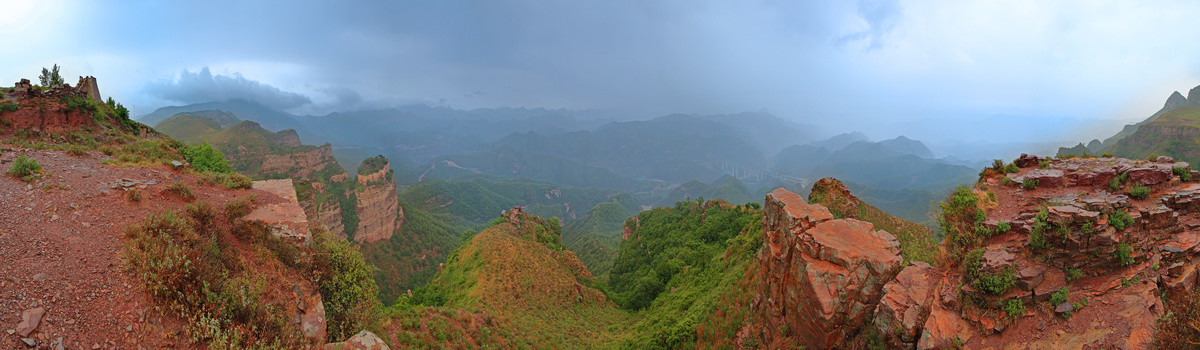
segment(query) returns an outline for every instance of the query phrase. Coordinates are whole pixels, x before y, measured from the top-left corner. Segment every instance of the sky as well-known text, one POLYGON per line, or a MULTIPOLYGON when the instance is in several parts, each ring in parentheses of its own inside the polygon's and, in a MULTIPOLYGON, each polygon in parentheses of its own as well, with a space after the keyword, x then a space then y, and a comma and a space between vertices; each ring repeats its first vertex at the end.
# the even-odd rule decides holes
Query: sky
POLYGON ((1194 18, 1200 18, 1200 1, 720 1, 698 0, 666 1, 138 1, 0 0, 0 83, 36 78, 42 67, 60 63, 69 84, 82 75, 97 76, 102 95, 116 97, 140 116, 160 107, 241 97, 296 114, 320 114, 412 104, 443 105, 456 108, 525 107, 623 110, 651 117, 671 113, 717 114, 761 110, 829 132, 862 131, 876 140, 904 135, 929 140, 1005 141, 1087 140, 1113 135, 1123 124, 1140 121, 1159 109, 1172 91, 1184 92, 1200 83, 1200 31, 1194 30, 1194 18))

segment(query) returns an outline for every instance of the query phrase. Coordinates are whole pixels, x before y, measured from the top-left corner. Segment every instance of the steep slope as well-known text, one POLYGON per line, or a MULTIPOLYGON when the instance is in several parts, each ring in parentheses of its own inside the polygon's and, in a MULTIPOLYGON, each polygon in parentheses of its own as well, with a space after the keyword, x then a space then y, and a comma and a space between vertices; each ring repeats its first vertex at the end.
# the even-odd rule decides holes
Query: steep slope
POLYGON ((937 249, 938 242, 933 230, 928 227, 894 216, 869 204, 864 202, 852 194, 850 190, 838 180, 833 178, 822 178, 814 184, 809 196, 808 203, 819 204, 827 208, 835 217, 857 219, 872 223, 875 228, 884 230, 894 235, 900 244, 902 254, 906 260, 932 263, 937 249))
POLYGON ((902 262, 902 247, 892 234, 860 220, 835 218, 834 210, 808 203, 782 189, 769 194, 765 204, 765 242, 759 255, 764 279, 754 308, 760 318, 750 331, 774 347, 809 346, 819 348, 847 347, 932 348, 1146 348, 1153 337, 1161 345, 1171 337, 1187 337, 1186 333, 1165 334, 1154 325, 1178 324, 1194 319, 1194 309, 1181 308, 1178 303, 1193 304, 1200 239, 1186 229, 1200 220, 1195 202, 1200 194, 1200 186, 1184 181, 1178 174, 1191 174, 1187 163, 1153 162, 1115 158, 1042 159, 1023 156, 1015 162, 1020 170, 1007 176, 988 171, 974 187, 962 186, 939 206, 944 237, 935 264, 902 262), (1162 316, 1172 309, 1187 316, 1162 316))
POLYGON ((611 270, 610 289, 614 298, 623 308, 637 310, 642 317, 629 327, 629 338, 622 344, 622 348, 657 349, 700 348, 756 348, 756 338, 744 329, 756 319, 750 307, 761 300, 755 297, 760 276, 754 257, 762 245, 763 212, 751 207, 735 206, 720 200, 682 202, 673 207, 662 207, 644 211, 626 221, 620 252, 611 270))
POLYGON ((576 220, 569 221, 564 228, 562 238, 564 246, 577 254, 579 258, 598 279, 604 280, 619 250, 619 244, 622 238, 622 228, 626 219, 637 214, 641 209, 639 203, 627 193, 612 195, 611 200, 598 204, 576 220))
MULTIPOLYGON (((1186 98, 1176 90, 1168 98, 1165 102, 1163 107, 1143 121, 1136 124, 1127 125, 1119 132, 1115 135, 1106 139, 1102 143, 1103 147, 1107 148, 1124 138, 1134 133, 1142 125, 1154 121, 1166 113, 1178 108, 1190 105, 1194 106, 1200 103, 1200 95, 1193 99, 1186 98)), ((1196 91, 1196 87, 1189 91, 1189 96, 1192 96, 1192 91, 1196 91)))
POLYGON ((627 322, 630 316, 616 308, 595 285, 589 272, 570 251, 562 250, 557 220, 545 220, 513 208, 492 226, 473 236, 451 255, 436 278, 418 296, 424 303, 481 312, 494 316, 494 321, 511 334, 507 340, 514 343, 569 348, 601 347, 616 340, 615 326, 627 322))
POLYGON ((238 121, 236 115, 222 111, 202 110, 202 111, 178 114, 165 119, 156 126, 166 134, 193 145, 208 142, 221 151, 229 161, 232 169, 256 179, 270 179, 293 178, 303 208, 313 222, 321 224, 328 232, 340 236, 351 235, 358 225, 357 213, 354 209, 355 200, 345 172, 333 157, 331 145, 314 146, 301 144, 298 134, 293 130, 282 130, 276 133, 265 129, 254 121, 238 121))
POLYGON ((358 227, 353 236, 354 240, 360 242, 374 242, 387 239, 391 237, 397 226, 402 226, 404 218, 404 213, 399 205, 395 179, 390 164, 386 158, 381 155, 376 157, 367 158, 358 169, 357 184, 354 189, 357 200, 356 211, 359 219, 358 227))
POLYGON ((449 253, 458 247, 460 234, 463 229, 449 224, 455 220, 444 214, 433 214, 401 202, 401 210, 404 214, 403 224, 396 227, 394 233, 389 239, 372 242, 364 242, 359 248, 367 261, 379 269, 375 276, 377 283, 380 287, 379 299, 386 304, 392 304, 411 290, 425 284, 433 278, 449 253))
POLYGON ((1172 110, 1162 114, 1156 119, 1140 124, 1135 132, 1103 149, 1103 151, 1121 157, 1135 158, 1139 159, 1152 155, 1163 155, 1172 157, 1192 163, 1200 162, 1200 107, 1184 106, 1172 110))
POLYGON ((364 325, 352 309, 367 310, 359 307, 352 291, 329 293, 328 281, 337 280, 347 288, 370 293, 370 288, 356 283, 363 280, 332 267, 354 264, 335 256, 325 241, 315 242, 289 182, 254 184, 213 180, 232 175, 198 171, 178 164, 190 148, 125 118, 118 103, 100 104, 94 78, 88 77, 77 91, 65 86, 52 89, 30 88, 27 83, 17 97, 16 110, 0 112, 0 143, 0 172, 0 275, 0 322, 15 325, 1 342, 5 348, 270 347, 306 348, 326 342, 326 337, 342 337, 345 326, 360 329, 364 325), (93 124, 77 124, 75 119, 56 117, 55 99, 62 99, 68 114, 77 114, 93 124), (27 125, 30 117, 41 120, 27 125))

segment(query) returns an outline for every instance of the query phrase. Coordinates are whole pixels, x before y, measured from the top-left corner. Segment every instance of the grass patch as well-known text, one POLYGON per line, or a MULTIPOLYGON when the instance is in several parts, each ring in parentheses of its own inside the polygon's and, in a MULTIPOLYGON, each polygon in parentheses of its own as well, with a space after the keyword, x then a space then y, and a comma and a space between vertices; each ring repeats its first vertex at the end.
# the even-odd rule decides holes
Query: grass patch
POLYGON ((168 310, 187 320, 185 329, 190 340, 206 343, 209 348, 222 349, 257 348, 295 348, 312 347, 311 342, 303 338, 298 328, 287 315, 287 309, 296 307, 290 300, 278 301, 269 297, 270 286, 266 277, 254 272, 219 234, 197 232, 197 223, 192 215, 184 217, 172 212, 161 212, 127 228, 125 233, 129 239, 124 252, 130 268, 152 296, 168 310))
POLYGON ((248 189, 252 187, 253 183, 252 179, 244 175, 237 173, 227 173, 211 171, 206 171, 199 173, 200 178, 199 181, 202 184, 214 184, 222 186, 228 189, 248 189))
POLYGON ((26 182, 30 182, 38 179, 43 172, 42 168, 38 162, 32 158, 28 158, 23 155, 18 155, 18 157, 14 160, 12 165, 6 174, 20 179, 26 182))
POLYGON ((175 182, 165 190, 169 194, 171 194, 185 201, 191 201, 195 199, 195 195, 194 195, 189 187, 180 182, 175 182))

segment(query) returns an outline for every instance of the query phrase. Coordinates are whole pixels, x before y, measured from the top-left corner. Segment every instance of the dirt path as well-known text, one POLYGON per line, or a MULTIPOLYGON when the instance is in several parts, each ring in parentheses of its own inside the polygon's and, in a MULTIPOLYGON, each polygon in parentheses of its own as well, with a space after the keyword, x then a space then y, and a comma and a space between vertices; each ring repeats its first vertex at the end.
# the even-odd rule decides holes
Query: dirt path
POLYGON ((39 348, 108 349, 189 347, 182 320, 156 308, 142 285, 123 265, 124 230, 126 226, 158 211, 182 209, 187 202, 163 190, 178 181, 193 189, 197 201, 206 201, 219 208, 226 202, 255 193, 261 198, 272 196, 256 189, 233 191, 211 186, 198 185, 196 177, 172 171, 168 166, 141 168, 112 166, 100 163, 108 157, 94 151, 83 157, 74 157, 58 151, 4 149, 0 156, 0 173, 7 171, 18 154, 38 160, 47 175, 43 179, 28 184, 10 176, 0 176, 0 348, 25 348, 29 339, 36 341, 39 348), (24 314, 36 313, 39 308, 45 312, 36 329, 23 340, 20 325, 24 314), (140 203, 128 200, 122 180, 140 193, 140 203))

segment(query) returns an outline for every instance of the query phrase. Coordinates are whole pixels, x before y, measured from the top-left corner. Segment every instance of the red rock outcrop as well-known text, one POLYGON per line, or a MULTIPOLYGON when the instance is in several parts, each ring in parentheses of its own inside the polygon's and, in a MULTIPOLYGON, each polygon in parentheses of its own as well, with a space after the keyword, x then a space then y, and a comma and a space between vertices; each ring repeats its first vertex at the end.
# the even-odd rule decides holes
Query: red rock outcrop
POLYGON ((874 230, 870 223, 853 219, 834 219, 827 209, 819 205, 808 204, 799 195, 780 189, 766 195, 763 230, 766 240, 758 256, 761 274, 765 280, 761 285, 756 309, 764 325, 766 341, 770 343, 791 337, 816 348, 832 348, 846 340, 875 316, 875 308, 882 296, 884 284, 891 280, 900 272, 902 260, 897 240, 888 232, 874 230))
POLYGON ((403 221, 403 214, 398 202, 396 184, 389 164, 385 159, 382 167, 371 173, 358 175, 357 180, 358 185, 356 189, 357 203, 356 209, 359 217, 359 225, 354 236, 355 240, 361 242, 373 242, 390 238, 395 230, 403 221))
POLYGON ((309 230, 307 217, 297 199, 292 179, 282 179, 280 180, 254 181, 252 188, 269 192, 283 198, 285 201, 264 204, 257 207, 246 216, 246 220, 258 220, 265 223, 272 234, 296 245, 303 248, 309 246, 312 242, 309 230))
POLYGON ((891 348, 913 348, 920 338, 923 324, 930 314, 936 289, 936 283, 941 276, 930 264, 922 262, 915 262, 902 270, 898 276, 884 286, 884 293, 875 316, 874 325, 891 348))

